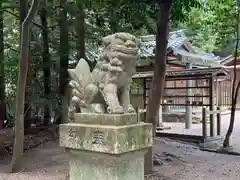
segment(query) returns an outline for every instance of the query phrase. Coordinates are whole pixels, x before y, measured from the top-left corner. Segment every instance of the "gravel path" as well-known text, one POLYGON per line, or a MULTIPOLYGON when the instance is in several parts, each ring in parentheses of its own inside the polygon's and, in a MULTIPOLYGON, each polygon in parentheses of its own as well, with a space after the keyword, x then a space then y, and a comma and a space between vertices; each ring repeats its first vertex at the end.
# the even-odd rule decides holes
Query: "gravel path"
MULTIPOLYGON (((235 156, 223 155, 200 151, 196 146, 182 143, 166 139, 156 139, 154 149, 156 155, 155 157, 160 165, 154 167, 157 175, 152 175, 147 178, 147 180, 214 180, 235 180, 240 179, 240 157, 235 156)), ((48 142, 43 146, 38 148, 33 151, 26 152, 24 158, 24 166, 21 172, 11 174, 7 173, 7 165, 10 159, 6 159, 0 162, 0 180, 66 180, 68 169, 68 159, 66 155, 56 142, 48 142)))
POLYGON ((58 144, 55 142, 47 142, 46 144, 33 150, 29 151, 24 154, 23 164, 23 168, 21 172, 17 173, 7 173, 8 171, 8 165, 10 162, 10 158, 6 158, 4 161, 0 161, 0 180, 65 180, 67 175, 68 169, 68 159, 62 148, 59 148, 58 144))
POLYGON ((161 140, 157 139, 155 145, 155 150, 158 154, 162 154, 162 152, 168 152, 168 153, 176 156, 178 158, 171 158, 174 159, 170 162, 163 161, 163 165, 155 167, 158 173, 163 174, 167 177, 172 180, 231 180, 235 180, 240 179, 240 156, 236 156, 224 155, 206 152, 200 151, 197 147, 172 141, 166 140, 161 140), (160 148, 162 143, 162 146, 165 148, 160 148))

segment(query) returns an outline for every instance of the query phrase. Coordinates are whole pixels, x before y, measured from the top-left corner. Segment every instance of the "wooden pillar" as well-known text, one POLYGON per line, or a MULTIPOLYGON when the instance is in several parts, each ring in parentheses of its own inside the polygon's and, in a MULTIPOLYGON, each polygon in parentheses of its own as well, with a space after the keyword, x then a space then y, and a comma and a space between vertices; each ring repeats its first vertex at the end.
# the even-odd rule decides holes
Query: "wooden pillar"
MULTIPOLYGON (((210 104, 209 110, 212 112, 214 109, 214 81, 212 76, 209 81, 209 106, 210 104)), ((214 118, 214 114, 212 113, 211 112, 209 116, 210 120, 210 136, 213 137, 215 133, 214 131, 215 127, 214 118)))
MULTIPOLYGON (((162 106, 161 104, 159 108, 158 119, 158 127, 163 127, 162 118, 162 106)), ((162 105, 162 101, 161 99, 161 103, 162 105)))
POLYGON ((221 93, 221 86, 220 82, 222 81, 218 81, 218 80, 217 78, 216 92, 216 97, 217 97, 216 101, 216 105, 217 107, 221 106, 221 96, 222 98, 221 93))
POLYGON ((222 109, 222 101, 223 97, 222 88, 222 82, 225 82, 223 81, 219 81, 218 90, 219 94, 220 98, 219 96, 218 107, 219 105, 222 109))
MULTIPOLYGON (((190 129, 192 124, 192 105, 191 107, 192 102, 192 98, 188 96, 192 96, 192 88, 189 87, 192 87, 192 80, 187 80, 186 84, 187 88, 187 89, 186 93, 188 97, 186 99, 186 103, 185 118, 185 127, 186 129, 190 129)), ((187 69, 192 69, 192 63, 187 63, 186 68, 187 69)))
MULTIPOLYGON (((147 106, 146 100, 147 92, 147 88, 146 84, 147 86, 146 79, 147 78, 143 78, 143 89, 144 87, 143 92, 143 97, 144 105, 144 109, 146 109, 146 104, 147 106)), ((144 123, 146 120, 146 112, 144 112, 144 123)))
POLYGON ((207 130, 206 115, 206 109, 204 106, 202 109, 202 133, 204 140, 207 138, 207 130))
POLYGON ((221 111, 220 107, 217 107, 217 112, 218 110, 217 115, 217 134, 218 136, 221 135, 221 114, 220 109, 221 111))

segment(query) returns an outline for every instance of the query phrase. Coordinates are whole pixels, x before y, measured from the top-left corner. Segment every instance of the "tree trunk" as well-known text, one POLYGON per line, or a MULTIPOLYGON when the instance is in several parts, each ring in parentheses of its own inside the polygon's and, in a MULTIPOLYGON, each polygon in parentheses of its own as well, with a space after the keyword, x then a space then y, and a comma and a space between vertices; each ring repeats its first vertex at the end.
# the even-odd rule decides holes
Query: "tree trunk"
MULTIPOLYGON (((5 11, 0 11, 0 128, 1 130, 4 126, 5 115, 6 111, 5 104, 5 84, 4 77, 5 79, 4 72, 4 35, 3 30, 4 26, 3 17, 3 12, 5 11)), ((0 1, 0 9, 2 9, 2 4, 0 1)))
POLYGON ((43 64, 44 82, 44 92, 45 100, 46 100, 44 104, 44 125, 46 126, 50 124, 50 96, 51 90, 50 86, 51 82, 51 66, 49 49, 48 36, 48 28, 47 15, 46 4, 46 0, 42 1, 44 2, 42 6, 43 6, 41 10, 41 19, 42 27, 43 47, 42 52, 43 64))
POLYGON ((119 28, 119 23, 117 18, 118 16, 118 14, 116 10, 114 9, 117 8, 119 4, 118 1, 113 1, 112 6, 116 8, 112 8, 110 11, 110 15, 109 19, 110 17, 110 23, 109 21, 110 28, 112 32, 112 33, 116 33, 118 32, 120 27, 119 28))
POLYGON ((30 50, 29 49, 28 56, 28 65, 30 68, 28 68, 26 84, 25 92, 25 96, 24 113, 24 134, 28 134, 30 132, 31 128, 32 120, 31 116, 32 112, 31 98, 32 84, 32 69, 34 68, 31 68, 33 66, 32 62, 32 58, 30 50))
POLYGON ((76 41, 76 45, 77 55, 78 60, 82 59, 80 58, 85 58, 85 15, 83 3, 78 3, 77 6, 77 11, 75 21, 75 29, 77 37, 76 41))
POLYGON ((68 35, 68 31, 67 12, 65 6, 67 1, 65 0, 60 0, 60 4, 62 8, 60 12, 60 19, 59 23, 60 29, 60 69, 59 76, 60 82, 59 89, 61 101, 60 108, 61 112, 60 110, 61 115, 59 119, 58 117, 57 124, 61 124, 64 120, 63 119, 64 108, 65 94, 68 84, 68 71, 67 73, 69 59, 68 58, 69 50, 68 35))
POLYGON ((238 94, 240 86, 240 81, 239 79, 237 86, 234 96, 234 100, 232 101, 231 112, 229 127, 227 132, 223 143, 223 147, 226 148, 230 146, 230 138, 233 131, 235 118, 236 105, 237 103, 238 94))
POLYGON ((15 122, 15 135, 14 144, 13 155, 11 165, 11 171, 14 172, 19 170, 21 165, 21 158, 23 154, 24 138, 24 113, 25 91, 26 83, 28 68, 28 64, 29 42, 29 36, 30 26, 37 12, 40 0, 33 0, 32 3, 31 7, 25 19, 22 24, 21 39, 21 49, 20 56, 19 71, 17 87, 16 100, 15 122))
MULTIPOLYGON (((161 101, 164 88, 165 80, 166 66, 167 52, 167 48, 169 32, 169 23, 172 6, 172 0, 162 0, 159 4, 160 9, 158 18, 157 23, 156 45, 156 54, 155 67, 154 71, 152 84, 151 91, 147 108, 146 115, 146 121, 153 124, 153 136, 155 137, 157 121, 159 108, 160 106, 160 101, 161 101)), ((148 152, 145 156, 145 174, 151 173, 153 169, 152 148, 151 149, 150 147, 148 152)))
MULTIPOLYGON (((24 124, 25 132, 23 133, 27 133, 31 126, 31 105, 29 104, 30 100, 29 98, 30 92, 28 91, 31 91, 31 87, 28 87, 32 85, 31 80, 31 78, 29 72, 30 70, 31 72, 31 68, 29 68, 27 77, 26 84, 25 99, 27 100, 24 105, 24 124)), ((28 9, 28 1, 26 0, 19 0, 19 4, 20 4, 19 8, 20 16, 20 33, 21 35, 22 28, 22 24, 24 21, 27 15, 28 9)), ((31 59, 29 59, 28 63, 31 64, 31 59)), ((29 56, 31 52, 29 50, 29 56)))
POLYGON ((76 40, 76 44, 77 58, 79 60, 82 58, 86 60, 89 66, 91 71, 94 69, 95 63, 96 62, 91 61, 87 58, 85 52, 86 54, 85 47, 85 19, 84 4, 83 2, 79 2, 78 4, 77 2, 77 10, 75 14, 77 14, 74 16, 76 16, 74 24, 77 38, 76 40))
POLYGON ((235 49, 234 58, 234 74, 233 79, 232 92, 232 96, 231 113, 229 127, 227 132, 223 143, 223 147, 226 148, 230 146, 230 137, 233 131, 235 118, 235 114, 237 101, 239 88, 240 84, 240 80, 237 84, 237 88, 236 85, 236 69, 238 53, 239 37, 240 26, 239 15, 240 11, 238 8, 237 19, 237 40, 235 49))

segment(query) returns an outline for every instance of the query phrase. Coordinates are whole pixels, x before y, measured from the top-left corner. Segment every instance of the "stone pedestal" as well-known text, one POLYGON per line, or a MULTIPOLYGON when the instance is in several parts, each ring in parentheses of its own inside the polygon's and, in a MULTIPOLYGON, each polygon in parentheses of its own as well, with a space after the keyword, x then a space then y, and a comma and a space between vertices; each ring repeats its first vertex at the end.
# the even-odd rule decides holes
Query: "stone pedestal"
POLYGON ((60 145, 67 148, 70 158, 70 180, 144 180, 144 157, 148 147, 152 146, 152 125, 147 123, 137 122, 137 114, 129 114, 115 115, 107 114, 103 115, 95 114, 86 114, 80 113, 75 115, 75 123, 64 124, 60 125, 60 145))

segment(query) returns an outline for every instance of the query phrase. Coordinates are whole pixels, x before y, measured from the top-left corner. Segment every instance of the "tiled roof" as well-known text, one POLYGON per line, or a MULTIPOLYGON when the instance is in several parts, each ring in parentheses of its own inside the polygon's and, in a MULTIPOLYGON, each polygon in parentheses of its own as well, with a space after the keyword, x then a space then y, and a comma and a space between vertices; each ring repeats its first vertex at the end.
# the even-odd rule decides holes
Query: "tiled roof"
MULTIPOLYGON (((214 55, 213 53, 207 53, 202 51, 196 47, 195 47, 191 45, 191 47, 195 53, 191 53, 186 50, 183 46, 187 39, 186 34, 185 36, 184 30, 178 30, 169 33, 169 37, 168 44, 167 49, 168 47, 168 51, 172 51, 176 55, 180 55, 188 57, 194 59, 196 59, 196 64, 201 65, 201 63, 206 64, 210 64, 207 62, 211 61, 215 61, 215 65, 219 59, 219 57, 214 55)), ((147 58, 156 56, 155 55, 154 51, 156 44, 155 35, 148 35, 146 36, 142 36, 138 38, 142 41, 141 42, 139 52, 140 57, 141 57, 138 63, 138 64, 142 62, 143 61, 150 60, 147 58)), ((100 53, 101 53, 101 47, 86 44, 86 55, 89 61, 98 61, 100 53)), ((74 54, 70 59, 70 63, 76 63, 76 58, 74 58, 74 54)))
MULTIPOLYGON (((150 35, 146 36, 141 36, 140 38, 141 42, 140 51, 139 50, 140 57, 150 57, 155 56, 154 51, 156 44, 155 35, 150 35)), ((170 50, 174 50, 182 46, 185 40, 187 39, 185 35, 183 30, 177 30, 179 31, 170 32, 169 35, 168 46, 166 47, 170 50)))
MULTIPOLYGON (((178 77, 189 77, 202 76, 202 77, 211 75, 222 76, 227 76, 230 74, 229 70, 228 70, 224 68, 218 67, 214 67, 216 68, 197 68, 191 69, 173 70, 168 70, 166 73, 166 78, 173 78, 177 76, 178 77)), ((149 71, 151 72, 139 72, 133 75, 133 78, 151 78, 153 75, 153 71, 149 71)))
POLYGON ((215 54, 213 53, 208 53, 201 50, 197 47, 193 46, 194 49, 196 53, 197 54, 202 57, 204 58, 202 59, 211 60, 220 60, 220 56, 213 55, 215 54))
MULTIPOLYGON (((189 56, 189 52, 184 49, 183 47, 184 43, 187 39, 186 34, 185 36, 184 30, 178 30, 169 33, 168 47, 168 51, 174 51, 172 52, 176 55, 180 53, 177 52, 185 53, 183 52, 185 51, 189 56)), ((140 54, 141 57, 151 57, 155 56, 154 51, 156 45, 155 36, 156 35, 151 35, 147 36, 144 36, 140 37, 141 41, 140 54)), ((198 48, 192 45, 191 45, 194 50, 195 53, 191 53, 193 58, 193 55, 196 55, 198 59, 199 58, 206 60, 219 60, 219 57, 214 55, 213 53, 207 53, 202 51, 198 48)), ((184 55, 182 54, 180 54, 180 55, 184 55)))

